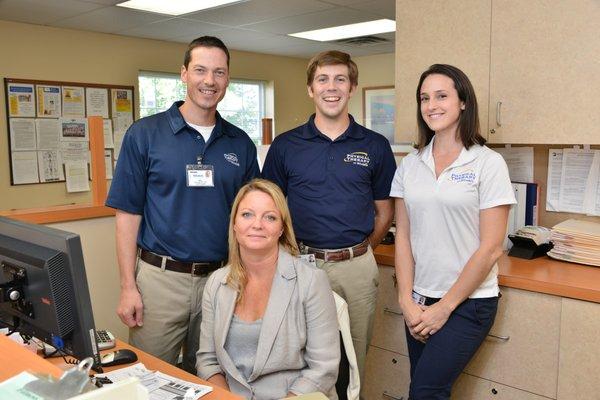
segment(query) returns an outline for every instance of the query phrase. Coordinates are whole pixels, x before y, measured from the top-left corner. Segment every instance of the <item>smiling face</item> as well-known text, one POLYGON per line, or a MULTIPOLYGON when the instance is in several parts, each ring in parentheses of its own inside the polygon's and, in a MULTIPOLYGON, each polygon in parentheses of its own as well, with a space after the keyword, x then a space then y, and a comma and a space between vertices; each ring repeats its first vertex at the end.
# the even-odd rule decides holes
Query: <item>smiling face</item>
POLYGON ((317 67, 315 71, 313 80, 308 88, 308 93, 315 103, 317 117, 330 119, 345 118, 348 112, 348 102, 354 93, 356 87, 350 82, 348 67, 342 64, 336 64, 332 65, 326 65, 317 67))
POLYGON ((461 111, 464 110, 465 104, 459 98, 452 79, 445 75, 439 74, 433 74, 426 77, 421 86, 420 93, 420 110, 422 118, 431 130, 438 134, 448 132, 455 135, 458 127, 461 111))
POLYGON ((233 228, 241 253, 249 251, 273 251, 278 248, 279 239, 283 232, 283 226, 282 217, 273 200, 270 195, 261 191, 255 190, 247 193, 240 202, 235 217, 233 228))
POLYGON ((187 84, 187 92, 185 102, 190 104, 197 111, 206 111, 215 112, 218 103, 222 100, 225 95, 229 80, 229 72, 227 64, 227 57, 224 51, 216 47, 207 47, 201 46, 194 48, 191 52, 191 58, 187 68, 182 65, 181 74, 181 78, 183 82, 187 84))

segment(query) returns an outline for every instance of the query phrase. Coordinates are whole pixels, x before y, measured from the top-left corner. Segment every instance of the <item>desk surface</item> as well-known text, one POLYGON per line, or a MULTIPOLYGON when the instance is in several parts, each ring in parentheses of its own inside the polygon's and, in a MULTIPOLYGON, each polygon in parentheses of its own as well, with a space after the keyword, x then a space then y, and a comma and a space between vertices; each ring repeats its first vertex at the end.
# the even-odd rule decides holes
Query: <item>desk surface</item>
MULTIPOLYGON (((45 359, 36 354, 33 350, 20 345, 3 335, 0 335, 0 381, 2 381, 24 371, 49 373, 57 377, 72 366, 65 363, 62 357, 57 357, 45 359)), ((166 374, 188 381, 205 385, 213 386, 198 377, 165 362, 151 355, 129 345, 117 339, 117 344, 116 348, 103 351, 101 353, 111 352, 123 348, 127 348, 132 350, 138 355, 138 361, 142 363, 150 370, 158 370, 166 374)), ((213 387, 213 391, 209 394, 203 397, 202 400, 239 400, 243 398, 220 388, 213 387)), ((107 367, 103 370, 107 372, 133 364, 127 364, 119 366, 107 367)))
MULTIPOLYGON (((498 261, 498 279, 501 286, 510 287, 555 295, 600 303, 600 267, 596 267, 577 264, 552 259, 546 256, 531 260, 527 260, 508 256, 504 253, 498 261)), ((382 265, 394 266, 394 245, 378 245, 374 251, 377 262, 382 265)))

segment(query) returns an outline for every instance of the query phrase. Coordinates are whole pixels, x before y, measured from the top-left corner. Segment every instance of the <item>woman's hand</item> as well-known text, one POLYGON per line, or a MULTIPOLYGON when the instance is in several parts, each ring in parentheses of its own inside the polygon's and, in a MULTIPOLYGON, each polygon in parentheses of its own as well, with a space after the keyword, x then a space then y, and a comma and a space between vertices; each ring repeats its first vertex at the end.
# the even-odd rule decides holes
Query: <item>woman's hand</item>
POLYGON ((453 310, 442 300, 424 309, 420 316, 420 323, 414 326, 414 331, 419 335, 423 337, 427 337, 434 334, 440 330, 447 321, 453 310))
POLYGON ((427 336, 422 335, 416 332, 414 328, 419 325, 422 321, 422 316, 424 309, 419 305, 413 302, 412 299, 408 299, 405 301, 400 301, 399 303, 403 313, 406 324, 411 335, 414 338, 419 341, 425 343, 427 336))

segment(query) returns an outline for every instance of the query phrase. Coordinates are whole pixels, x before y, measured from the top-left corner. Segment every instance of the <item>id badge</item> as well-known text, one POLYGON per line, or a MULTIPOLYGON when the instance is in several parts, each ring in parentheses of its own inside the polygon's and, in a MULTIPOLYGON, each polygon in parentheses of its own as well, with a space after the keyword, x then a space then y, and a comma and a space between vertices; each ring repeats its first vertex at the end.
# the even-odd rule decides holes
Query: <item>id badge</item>
POLYGON ((214 168, 212 165, 188 164, 186 167, 186 177, 187 187, 214 187, 214 168))
POLYGON ((415 303, 421 305, 425 305, 426 297, 419 294, 414 291, 412 293, 412 298, 415 303))
POLYGON ((300 257, 300 259, 312 266, 317 268, 315 254, 301 254, 300 257))

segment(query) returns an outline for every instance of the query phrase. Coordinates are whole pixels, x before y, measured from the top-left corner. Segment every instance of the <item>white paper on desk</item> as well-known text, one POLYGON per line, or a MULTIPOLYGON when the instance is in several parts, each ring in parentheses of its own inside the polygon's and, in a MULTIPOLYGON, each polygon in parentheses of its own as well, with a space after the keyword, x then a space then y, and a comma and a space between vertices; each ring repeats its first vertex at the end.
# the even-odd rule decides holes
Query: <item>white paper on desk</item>
POLYGON ((508 167, 510 180, 514 182, 519 182, 530 183, 534 181, 534 158, 533 147, 506 147, 492 149, 502 155, 508 167))
POLYGON ((18 184, 39 183, 37 152, 35 151, 25 151, 21 152, 12 152, 11 156, 12 158, 12 163, 13 183, 18 184))
POLYGON ((567 212, 582 213, 584 212, 583 206, 587 181, 596 150, 574 149, 563 149, 563 156, 559 201, 559 211, 567 212))
POLYGON ((595 154, 587 181, 584 199, 584 212, 589 215, 600 216, 600 151, 596 151, 595 154))
POLYGON ((9 124, 11 143, 11 150, 13 151, 36 150, 36 141, 35 120, 28 118, 10 118, 9 124))
POLYGON ((86 162, 80 161, 70 161, 65 163, 65 171, 67 193, 77 192, 90 191, 88 171, 88 167, 86 162))
POLYGON ((60 146, 60 138, 61 130, 60 124, 58 119, 36 119, 35 122, 37 137, 37 150, 43 150, 58 149, 60 146))
POLYGON ((41 182, 46 182, 61 181, 65 179, 64 175, 63 166, 59 150, 43 150, 38 152, 38 163, 40 179, 41 182))
POLYGON ((549 152, 547 185, 546 210, 548 211, 559 211, 559 200, 562 169, 563 149, 550 149, 549 152))
POLYGON ((138 363, 131 366, 123 368, 104 374, 98 374, 95 376, 106 377, 114 382, 118 382, 129 377, 137 377, 142 385, 149 391, 149 400, 174 400, 183 398, 188 388, 192 388, 195 392, 195 400, 211 392, 213 387, 193 383, 170 376, 161 372, 147 370, 143 363, 138 363))

